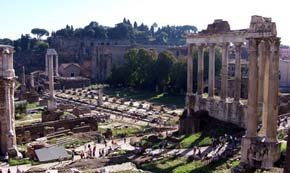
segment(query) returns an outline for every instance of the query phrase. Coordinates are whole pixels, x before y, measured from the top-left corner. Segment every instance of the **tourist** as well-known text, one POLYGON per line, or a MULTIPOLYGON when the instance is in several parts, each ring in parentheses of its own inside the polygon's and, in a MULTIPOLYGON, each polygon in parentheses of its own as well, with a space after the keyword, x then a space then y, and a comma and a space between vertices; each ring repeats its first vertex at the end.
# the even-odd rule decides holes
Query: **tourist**
POLYGON ((93 150, 93 154, 92 152, 93 156, 94 157, 95 157, 96 147, 96 145, 94 145, 93 150))
POLYGON ((22 173, 22 171, 20 170, 18 166, 17 167, 17 172, 15 173, 22 173))
POLYGON ((2 169, 0 167, 0 173, 2 173, 2 169))
POLYGON ((194 145, 193 150, 193 154, 195 157, 196 151, 196 147, 194 145))
POLYGON ((124 137, 124 143, 126 143, 126 137, 124 137))
POLYGON ((81 151, 80 157, 82 158, 80 159, 84 159, 84 151, 81 151))
POLYGON ((99 157, 102 157, 101 149, 99 149, 99 157))
POLYGON ((74 161, 75 150, 73 148, 72 153, 72 161, 74 161))
POLYGON ((198 152, 198 157, 201 158, 202 154, 201 156, 201 151, 199 147, 197 148, 198 152))
POLYGON ((11 173, 10 169, 8 169, 7 173, 11 173))

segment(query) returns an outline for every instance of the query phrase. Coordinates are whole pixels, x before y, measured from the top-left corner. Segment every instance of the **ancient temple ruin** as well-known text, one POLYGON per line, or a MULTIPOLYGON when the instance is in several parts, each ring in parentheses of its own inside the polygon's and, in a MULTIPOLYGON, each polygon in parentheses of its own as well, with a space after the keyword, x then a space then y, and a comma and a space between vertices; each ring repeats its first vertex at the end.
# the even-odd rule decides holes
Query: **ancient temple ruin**
MULTIPOLYGON (((48 70, 49 88, 49 92, 48 107, 48 111, 54 111, 56 108, 55 96, 54 91, 54 56, 56 60, 56 61, 58 61, 57 54, 55 50, 53 49, 48 49, 46 55, 46 59, 48 62, 48 70)), ((56 70, 55 73, 55 75, 58 75, 58 70, 56 70)), ((56 63, 58 64, 57 62, 56 63)))
POLYGON ((0 45, 0 135, 0 145, 1 143, 0 150, 0 155, 7 155, 9 150, 11 149, 15 149, 16 147, 15 123, 14 106, 14 101, 15 79, 15 74, 13 66, 13 58, 14 48, 11 46, 4 45, 0 45))
POLYGON ((49 67, 50 67, 49 63, 49 59, 53 58, 55 60, 52 60, 53 64, 52 62, 52 66, 54 66, 54 70, 56 71, 52 72, 56 75, 54 76, 59 76, 58 67, 59 67, 58 62, 58 55, 55 50, 56 49, 48 49, 45 57, 45 73, 47 77, 49 74, 49 67))
POLYGON ((187 83, 186 106, 186 118, 182 119, 180 123, 180 129, 186 133, 193 133, 199 130, 198 120, 196 113, 202 111, 207 111, 209 115, 217 119, 235 124, 246 128, 246 134, 242 142, 242 157, 241 164, 249 167, 264 168, 271 168, 274 162, 278 160, 280 156, 280 146, 276 138, 277 128, 278 106, 278 86, 279 46, 280 40, 277 36, 276 27, 275 23, 269 18, 265 18, 260 16, 252 16, 249 29, 231 30, 228 22, 221 20, 217 20, 212 24, 208 25, 208 28, 196 34, 189 34, 187 37, 188 53, 187 66, 187 83), (241 101, 241 46, 247 45, 249 49, 249 71, 248 94, 248 101, 241 101), (235 90, 234 99, 227 96, 228 75, 228 66, 229 46, 235 46, 235 59, 236 63, 235 72, 235 90), (219 96, 215 96, 215 47, 220 46, 222 50, 221 91, 219 96), (192 55, 195 48, 198 52, 198 76, 197 93, 193 94, 193 66, 192 55), (208 93, 204 95, 204 51, 207 47, 209 51, 208 89, 208 93), (262 127, 258 135, 257 130, 260 116, 262 116, 262 127), (186 123, 193 121, 190 126, 186 123))

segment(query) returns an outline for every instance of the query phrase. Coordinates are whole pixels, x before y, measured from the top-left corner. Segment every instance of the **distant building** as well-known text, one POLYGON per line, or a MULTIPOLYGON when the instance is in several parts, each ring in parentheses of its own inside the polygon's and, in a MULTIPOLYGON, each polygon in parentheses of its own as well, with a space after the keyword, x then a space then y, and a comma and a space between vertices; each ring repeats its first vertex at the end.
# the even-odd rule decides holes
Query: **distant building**
POLYGON ((280 87, 285 90, 290 90, 290 60, 286 60, 280 59, 279 64, 279 71, 280 87))
POLYGON ((282 45, 281 47, 280 45, 280 51, 279 49, 280 53, 280 58, 284 60, 290 60, 290 50, 289 46, 282 45))
POLYGON ((65 77, 75 77, 80 76, 81 72, 81 69, 79 64, 75 63, 63 63, 65 64, 61 64, 59 67, 59 72, 60 76, 65 77))

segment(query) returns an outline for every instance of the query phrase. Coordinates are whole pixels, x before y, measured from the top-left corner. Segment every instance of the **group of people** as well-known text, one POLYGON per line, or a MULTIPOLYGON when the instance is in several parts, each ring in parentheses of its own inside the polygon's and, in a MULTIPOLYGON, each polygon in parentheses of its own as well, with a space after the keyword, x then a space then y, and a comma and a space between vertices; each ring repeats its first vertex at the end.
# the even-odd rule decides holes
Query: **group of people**
MULTIPOLYGON (((17 168, 16 173, 24 173, 24 171, 20 171, 22 170, 18 167, 17 168)), ((7 173, 12 173, 10 169, 8 167, 7 173)), ((1 168, 0 169, 0 173, 4 173, 1 168)))
POLYGON ((92 148, 91 144, 86 145, 84 146, 84 150, 80 152, 82 153, 80 155, 81 159, 82 159, 95 157, 96 155, 96 146, 95 144, 92 148))

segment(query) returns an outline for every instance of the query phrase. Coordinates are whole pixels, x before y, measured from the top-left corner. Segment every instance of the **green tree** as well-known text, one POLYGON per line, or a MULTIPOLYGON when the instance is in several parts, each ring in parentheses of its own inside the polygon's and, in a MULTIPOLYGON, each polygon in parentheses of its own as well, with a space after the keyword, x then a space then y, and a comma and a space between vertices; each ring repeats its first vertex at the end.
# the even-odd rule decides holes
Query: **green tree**
POLYGON ((42 36, 48 36, 49 34, 49 32, 47 30, 39 28, 33 28, 31 31, 32 34, 36 35, 37 39, 40 40, 42 36))
POLYGON ((154 71, 152 70, 157 57, 156 53, 154 51, 142 48, 138 50, 138 65, 137 72, 138 80, 138 84, 143 87, 154 87, 154 71))
POLYGON ((155 70, 157 77, 156 75, 157 80, 157 84, 159 89, 163 89, 162 88, 170 83, 170 73, 172 70, 174 64, 177 60, 176 59, 172 53, 168 51, 163 51, 165 52, 161 52, 158 56, 158 59, 157 59, 155 67, 157 69, 155 70))

